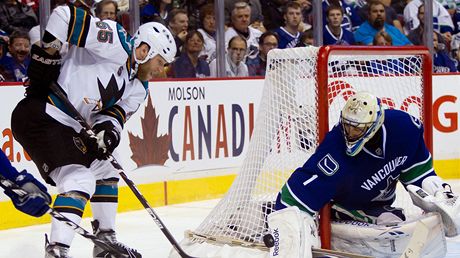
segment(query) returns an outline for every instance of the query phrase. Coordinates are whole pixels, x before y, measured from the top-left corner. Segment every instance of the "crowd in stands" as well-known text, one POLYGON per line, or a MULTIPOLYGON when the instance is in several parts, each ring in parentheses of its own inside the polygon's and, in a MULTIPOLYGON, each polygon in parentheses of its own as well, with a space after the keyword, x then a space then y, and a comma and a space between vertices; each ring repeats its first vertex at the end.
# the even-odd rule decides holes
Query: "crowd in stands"
MULTIPOLYGON (((313 44, 312 17, 312 0, 224 0, 225 22, 225 70, 228 77, 265 76, 268 51, 275 48, 279 49, 308 46, 313 44)), ((323 30, 323 45, 359 45, 394 46, 423 45, 424 0, 322 0, 324 25, 323 30)), ((213 0, 139 0, 139 11, 141 23, 152 21, 163 23, 171 30, 177 45, 176 60, 169 66, 165 68, 164 76, 175 78, 216 77, 216 23, 213 0)), ((24 80, 29 62, 31 45, 39 41, 39 0, 0 0, 0 81, 20 81, 24 80)), ((460 68, 460 0, 433 0, 433 8, 434 72, 457 72, 460 68)), ((102 20, 108 19, 117 21, 129 30, 129 0, 51 0, 51 7, 64 4, 73 4, 85 9, 102 20)))

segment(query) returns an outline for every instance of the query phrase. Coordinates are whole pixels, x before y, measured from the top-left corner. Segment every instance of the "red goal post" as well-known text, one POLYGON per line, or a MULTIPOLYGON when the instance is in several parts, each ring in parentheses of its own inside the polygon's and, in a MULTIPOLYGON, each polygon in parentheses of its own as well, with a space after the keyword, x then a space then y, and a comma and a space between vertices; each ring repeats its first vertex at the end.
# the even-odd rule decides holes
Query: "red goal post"
MULTIPOLYGON (((424 126, 424 136, 427 147, 431 152, 433 151, 432 106, 432 61, 430 52, 426 47, 420 46, 396 47, 364 46, 337 46, 333 45, 319 47, 317 63, 318 103, 317 109, 319 118, 318 122, 319 132, 318 131, 319 142, 322 141, 329 130, 329 119, 327 119, 329 115, 330 91, 330 81, 331 75, 328 68, 329 62, 329 58, 333 55, 344 55, 348 56, 357 55, 361 56, 392 55, 414 55, 421 56, 422 62, 421 62, 423 90, 423 110, 421 115, 424 126)), ((322 248, 330 249, 331 238, 330 209, 330 203, 321 209, 320 214, 320 232, 322 248)))

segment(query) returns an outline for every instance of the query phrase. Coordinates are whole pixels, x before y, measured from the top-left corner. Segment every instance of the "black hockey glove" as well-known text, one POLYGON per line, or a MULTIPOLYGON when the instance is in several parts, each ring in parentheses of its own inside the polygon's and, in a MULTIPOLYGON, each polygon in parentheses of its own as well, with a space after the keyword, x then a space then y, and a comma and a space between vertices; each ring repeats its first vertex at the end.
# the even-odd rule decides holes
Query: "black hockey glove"
POLYGON ((58 77, 60 72, 61 62, 61 57, 59 53, 52 55, 49 54, 43 49, 37 45, 33 44, 31 50, 31 61, 28 68, 27 72, 29 79, 29 85, 27 93, 29 94, 40 93, 47 93, 49 84, 53 81, 56 81, 58 77))
POLYGON ((120 133, 116 129, 112 122, 106 121, 101 123, 94 125, 92 129, 95 134, 90 134, 83 130, 81 133, 87 145, 90 154, 94 155, 99 160, 107 159, 108 157, 114 150, 118 145, 120 141, 120 133))
POLYGON ((51 196, 47 191, 46 187, 31 175, 24 170, 20 173, 18 175, 13 181, 24 190, 28 193, 26 196, 21 197, 13 191, 9 189, 5 189, 4 193, 10 197, 15 207, 19 210, 27 214, 32 216, 39 217, 45 214, 49 209, 49 205, 51 202, 51 196))

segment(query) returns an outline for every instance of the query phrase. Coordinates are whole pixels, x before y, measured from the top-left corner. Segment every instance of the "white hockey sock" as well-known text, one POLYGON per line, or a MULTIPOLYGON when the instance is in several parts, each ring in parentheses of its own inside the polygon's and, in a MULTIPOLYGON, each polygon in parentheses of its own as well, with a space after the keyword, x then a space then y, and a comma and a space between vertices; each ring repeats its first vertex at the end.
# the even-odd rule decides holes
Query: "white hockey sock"
MULTIPOLYGON (((51 243, 56 242, 70 246, 75 234, 75 231, 70 227, 61 222, 54 218, 53 217, 52 222, 50 240, 51 243)), ((79 225, 81 221, 81 217, 75 214, 62 212, 62 215, 79 225)))
POLYGON ((102 229, 115 229, 115 220, 117 211, 118 203, 97 203, 91 202, 91 206, 94 219, 99 221, 101 230, 102 229))

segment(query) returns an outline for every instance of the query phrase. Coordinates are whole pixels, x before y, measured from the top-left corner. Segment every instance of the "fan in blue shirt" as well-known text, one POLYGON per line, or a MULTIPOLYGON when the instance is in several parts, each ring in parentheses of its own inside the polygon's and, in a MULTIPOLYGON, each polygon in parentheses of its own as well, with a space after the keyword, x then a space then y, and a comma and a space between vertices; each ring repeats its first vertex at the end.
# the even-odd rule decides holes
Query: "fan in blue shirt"
POLYGON ((384 5, 380 2, 369 2, 369 20, 362 23, 358 29, 354 33, 355 41, 364 45, 371 45, 376 34, 381 31, 384 31, 390 35, 393 40, 393 45, 396 46, 412 45, 408 38, 395 27, 385 22, 385 10, 384 5))

